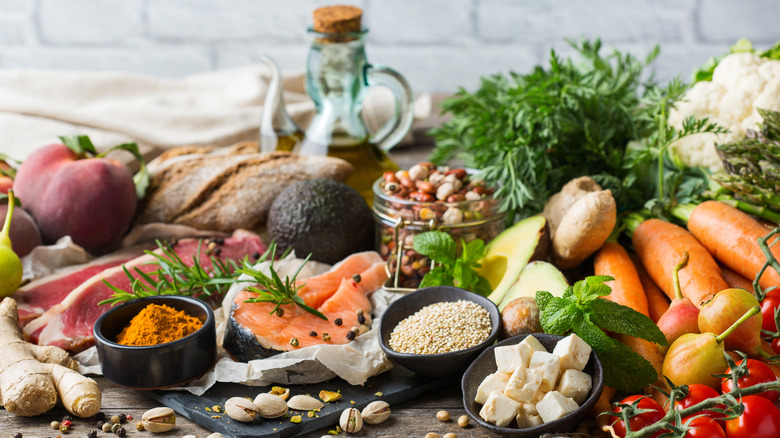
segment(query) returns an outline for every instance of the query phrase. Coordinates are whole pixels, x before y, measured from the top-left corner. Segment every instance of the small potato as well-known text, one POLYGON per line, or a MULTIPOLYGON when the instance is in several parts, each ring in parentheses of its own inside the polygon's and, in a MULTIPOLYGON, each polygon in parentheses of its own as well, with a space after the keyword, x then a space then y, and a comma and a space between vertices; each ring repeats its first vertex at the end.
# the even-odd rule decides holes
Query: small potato
POLYGON ((506 339, 521 334, 542 332, 539 310, 535 298, 531 297, 520 297, 508 303, 501 314, 502 320, 499 336, 500 339, 506 339))

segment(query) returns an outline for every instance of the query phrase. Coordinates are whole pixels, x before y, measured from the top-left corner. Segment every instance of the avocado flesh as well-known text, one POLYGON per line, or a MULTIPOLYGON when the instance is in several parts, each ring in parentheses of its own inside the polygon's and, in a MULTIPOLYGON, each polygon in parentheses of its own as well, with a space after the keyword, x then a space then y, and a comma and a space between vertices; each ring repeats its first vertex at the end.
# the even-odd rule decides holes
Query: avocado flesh
POLYGON ((556 297, 561 297, 568 286, 567 280, 561 271, 551 264, 543 261, 534 261, 527 264, 522 270, 516 282, 505 295, 498 308, 502 311, 512 300, 522 297, 535 297, 537 291, 545 291, 549 292, 556 297))
POLYGON ((533 216, 522 220, 505 230, 486 246, 485 255, 480 262, 479 274, 487 279, 493 291, 487 298, 499 305, 509 290, 516 282, 523 269, 533 257, 541 257, 550 244, 546 232, 546 219, 541 216, 533 216))

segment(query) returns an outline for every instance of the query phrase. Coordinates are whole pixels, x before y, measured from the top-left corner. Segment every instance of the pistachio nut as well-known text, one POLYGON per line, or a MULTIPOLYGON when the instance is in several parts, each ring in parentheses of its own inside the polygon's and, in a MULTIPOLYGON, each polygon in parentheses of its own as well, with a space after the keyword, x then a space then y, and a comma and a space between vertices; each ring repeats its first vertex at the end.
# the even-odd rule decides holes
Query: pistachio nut
POLYGON ((319 410, 324 407, 324 403, 310 396, 306 395, 295 395, 287 402, 287 406, 291 409, 303 411, 308 411, 319 410))
POLYGON ((141 423, 144 429, 154 433, 160 433, 169 431, 175 428, 175 417, 173 409, 166 407, 157 407, 159 408, 154 408, 145 412, 142 417, 141 423))
POLYGON ((368 424, 378 424, 390 418, 391 412, 389 404, 383 401, 374 401, 364 408, 361 413, 363 421, 368 424))
POLYGON ((260 415, 258 409, 252 401, 242 397, 232 397, 226 401, 224 409, 226 414, 231 418, 237 421, 244 422, 252 422, 260 415))
POLYGON ((321 399, 325 402, 331 402, 336 401, 341 399, 342 395, 339 392, 323 390, 319 393, 320 400, 321 399))
POLYGON ((271 394, 276 395, 280 397, 285 401, 289 398, 290 392, 289 388, 286 388, 278 386, 273 386, 269 392, 271 394))
POLYGON ((259 393, 254 400, 254 403, 260 415, 265 418, 276 418, 285 415, 288 409, 288 406, 285 400, 278 396, 268 393, 259 393))
POLYGON ((345 432, 350 433, 355 433, 359 432, 362 428, 363 424, 363 420, 360 412, 355 408, 348 408, 341 413, 340 420, 340 426, 345 432))

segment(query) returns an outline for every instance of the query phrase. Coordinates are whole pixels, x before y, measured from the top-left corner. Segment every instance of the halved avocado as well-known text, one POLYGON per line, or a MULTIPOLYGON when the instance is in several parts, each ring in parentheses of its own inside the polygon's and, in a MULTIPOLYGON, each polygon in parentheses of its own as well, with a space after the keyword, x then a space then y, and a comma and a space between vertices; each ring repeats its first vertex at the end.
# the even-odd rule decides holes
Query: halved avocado
POLYGON ((561 271, 551 264, 543 261, 532 261, 523 268, 516 282, 505 295, 499 306, 499 310, 503 311, 507 304, 513 300, 522 297, 535 297, 537 291, 548 291, 554 296, 558 297, 562 296, 568 286, 567 280, 561 271))
POLYGON ((522 220, 505 230, 487 245, 484 257, 480 260, 481 267, 478 271, 480 275, 486 278, 493 291, 487 298, 499 305, 512 285, 516 283, 521 272, 529 261, 546 258, 550 243, 546 225, 546 219, 542 216, 533 216, 522 220))

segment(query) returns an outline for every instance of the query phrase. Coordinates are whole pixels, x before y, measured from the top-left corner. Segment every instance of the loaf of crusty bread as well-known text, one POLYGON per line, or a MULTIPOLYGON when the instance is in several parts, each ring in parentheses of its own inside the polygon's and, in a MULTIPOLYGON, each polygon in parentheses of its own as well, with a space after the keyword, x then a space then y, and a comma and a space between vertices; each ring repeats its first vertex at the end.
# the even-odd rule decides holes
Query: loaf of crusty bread
POLYGON ((135 222, 139 224, 155 222, 182 224, 205 230, 231 231, 238 228, 257 229, 265 225, 270 205, 283 188, 292 183, 306 179, 325 178, 342 181, 352 172, 352 166, 344 160, 328 157, 301 156, 284 152, 260 153, 256 142, 243 142, 230 147, 222 148, 207 146, 186 146, 166 151, 148 164, 152 179, 145 198, 139 207, 135 222))

